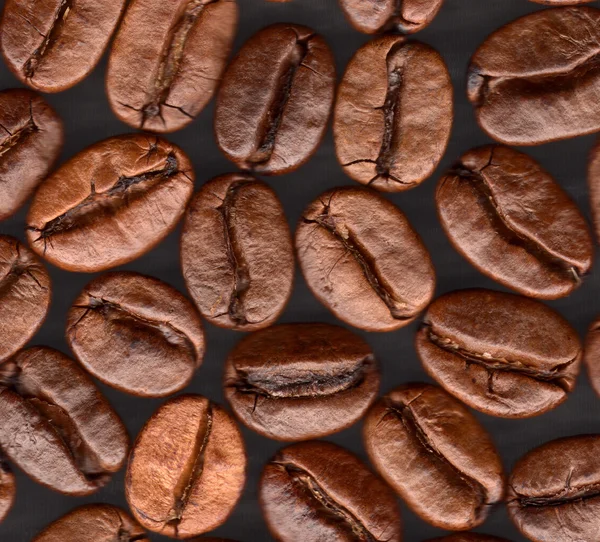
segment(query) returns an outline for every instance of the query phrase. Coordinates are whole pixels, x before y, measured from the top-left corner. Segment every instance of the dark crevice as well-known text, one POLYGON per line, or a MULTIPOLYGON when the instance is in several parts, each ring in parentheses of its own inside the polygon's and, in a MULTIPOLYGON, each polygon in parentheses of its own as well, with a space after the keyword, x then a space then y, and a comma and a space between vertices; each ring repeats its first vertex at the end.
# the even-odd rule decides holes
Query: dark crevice
POLYGON ((15 148, 19 145, 27 141, 30 135, 40 130, 34 121, 31 100, 30 102, 30 113, 29 118, 25 124, 13 132, 11 132, 3 126, 1 127, 8 133, 8 137, 4 139, 0 145, 0 157, 15 148))
POLYGON ((600 483, 596 483, 578 488, 571 488, 569 484, 561 491, 551 495, 543 496, 531 497, 516 493, 515 499, 520 507, 539 507, 556 506, 581 502, 591 499, 600 497, 600 483))
POLYGON ((29 276, 42 290, 46 290, 48 288, 42 286, 38 279, 32 273, 32 268, 37 267, 37 264, 32 264, 28 261, 23 259, 20 253, 19 245, 18 241, 15 245, 17 255, 14 259, 7 274, 0 279, 0 299, 4 298, 7 294, 17 283, 24 275, 29 276))

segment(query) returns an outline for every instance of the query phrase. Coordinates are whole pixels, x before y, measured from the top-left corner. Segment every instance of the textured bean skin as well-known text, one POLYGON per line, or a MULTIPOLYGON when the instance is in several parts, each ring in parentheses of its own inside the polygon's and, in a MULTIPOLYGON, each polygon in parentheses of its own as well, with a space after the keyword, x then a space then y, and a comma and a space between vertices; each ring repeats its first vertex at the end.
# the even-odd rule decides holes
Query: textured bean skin
POLYGON ((23 83, 43 92, 59 92, 74 86, 88 75, 99 61, 119 20, 126 3, 126 0, 104 0, 100 2, 93 0, 6 0, 0 27, 0 35, 2 54, 10 70, 23 83))
POLYGON ((600 131, 600 78, 598 42, 600 38, 600 10, 582 6, 543 10, 527 15, 509 23, 490 35, 473 55, 468 71, 468 97, 474 107, 477 120, 483 130, 492 138, 510 145, 536 145, 600 131))
POLYGON ((68 314, 66 336, 70 346, 77 358, 87 371, 107 384, 126 392, 145 397, 161 397, 178 391, 187 385, 202 362, 205 348, 204 334, 200 317, 190 301, 173 288, 157 279, 132 272, 117 272, 103 275, 89 283, 74 302, 68 314))
POLYGON ((78 507, 52 523, 33 539, 32 542, 82 542, 86 541, 95 542, 150 542, 144 531, 139 524, 135 521, 123 510, 115 506, 107 504, 92 504, 78 507))
POLYGON ((385 36, 369 42, 359 49, 349 63, 338 89, 333 124, 336 155, 345 173, 356 181, 382 191, 397 192, 412 188, 431 175, 444 154, 450 135, 453 117, 453 91, 449 73, 440 55, 429 46, 416 42, 407 42, 402 36, 385 36))
POLYGON ((11 508, 15 499, 16 491, 15 477, 10 468, 1 455, 0 458, 0 523, 5 519, 11 508))
POLYGON ((220 407, 200 395, 183 395, 170 400, 162 405, 147 422, 139 434, 130 455, 125 482, 125 493, 134 516, 146 529, 177 538, 188 538, 214 529, 225 521, 240 497, 245 481, 246 458, 241 434, 230 416, 220 407))
POLYGON ((535 542, 553 542, 594 541, 600 539, 600 435, 583 435, 553 440, 529 452, 517 462, 510 477, 507 499, 508 515, 524 536, 535 542))
POLYGON ((126 430, 118 416, 87 375, 69 358, 57 351, 47 347, 35 347, 22 351, 0 367, 0 447, 7 457, 36 481, 56 491, 71 495, 85 495, 93 493, 108 482, 112 474, 120 469, 126 458, 129 443, 126 430))
POLYGON ((398 542, 402 541, 400 514, 392 491, 386 484, 369 470, 356 456, 335 444, 318 441, 311 441, 296 444, 280 450, 264 468, 259 485, 259 497, 264 517, 273 536, 281 542, 323 542, 357 542, 361 541, 384 542, 398 542))
POLYGON ((0 221, 8 218, 18 210, 32 194, 35 188, 50 171, 57 159, 63 145, 63 123, 56 113, 37 93, 24 89, 8 89, 0 92, 0 125, 2 129, 0 135, 0 221))
POLYGON ((342 430, 356 422, 375 399, 379 386, 380 377, 377 363, 369 346, 360 337, 341 327, 324 324, 279 324, 250 335, 241 340, 227 358, 224 377, 225 395, 236 415, 247 426, 265 436, 279 440, 292 441, 320 437, 342 430))
POLYGON ((225 156, 241 169, 254 171, 266 175, 277 175, 295 170, 312 156, 324 136, 334 98, 335 68, 332 53, 323 38, 304 26, 285 24, 274 24, 260 31, 246 42, 227 68, 217 98, 215 116, 215 132, 218 145, 225 156))
POLYGON ((292 291, 295 266, 291 236, 283 208, 275 193, 268 185, 249 175, 234 173, 217 177, 204 184, 189 205, 184 222, 181 240, 181 262, 186 285, 199 310, 208 321, 220 327, 245 331, 257 330, 271 325, 284 310, 292 291))
POLYGON ((457 533, 439 538, 431 539, 427 542, 509 542, 505 539, 485 534, 471 533, 466 532, 464 533, 457 533))
POLYGON ((401 211, 391 203, 373 191, 362 187, 339 187, 326 192, 306 208, 296 229, 295 242, 300 266, 310 289, 319 300, 340 319, 354 326, 371 331, 390 331, 407 325, 425 308, 433 295, 435 284, 435 272, 426 248, 401 211))
POLYGON ((440 388, 425 384, 408 384, 395 389, 374 404, 366 416, 363 428, 364 443, 371 462, 383 477, 422 519, 438 527, 451 530, 468 530, 481 524, 487 517, 491 507, 502 500, 504 489, 504 477, 500 458, 489 435, 464 405, 440 388))
POLYGON ((202 110, 211 99, 220 81, 236 32, 238 17, 237 0, 179 0, 167 2, 160 0, 134 0, 130 4, 113 44, 109 61, 106 84, 109 103, 118 118, 134 128, 158 132, 173 132, 190 123, 202 110))
POLYGON ((596 238, 596 242, 600 242, 600 138, 593 147, 590 152, 588 164, 588 185, 591 213, 593 221, 596 238))
POLYGON ((581 277, 589 272, 593 258, 593 244, 587 224, 576 205, 547 172, 529 156, 507 147, 491 145, 470 150, 441 178, 436 190, 436 205, 442 228, 455 248, 479 271, 502 284, 528 296, 546 299, 553 299, 566 296, 581 284, 581 277))
POLYGON ((194 176, 189 159, 179 148, 157 137, 141 134, 129 134, 109 138, 87 148, 64 164, 40 185, 35 195, 27 217, 27 239, 34 251, 58 267, 69 271, 96 272, 128 262, 149 251, 173 229, 181 217, 192 194, 194 176))

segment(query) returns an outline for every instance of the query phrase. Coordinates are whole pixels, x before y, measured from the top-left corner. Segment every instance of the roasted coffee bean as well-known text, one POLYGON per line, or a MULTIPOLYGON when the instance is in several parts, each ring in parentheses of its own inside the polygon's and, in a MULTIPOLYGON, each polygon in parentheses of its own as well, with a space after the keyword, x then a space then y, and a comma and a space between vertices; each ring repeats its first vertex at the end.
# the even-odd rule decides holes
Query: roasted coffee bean
POLYGON ((27 219, 27 238, 33 250, 58 267, 71 271, 96 272, 128 262, 149 251, 173 229, 181 217, 192 194, 194 177, 190 161, 179 148, 162 139, 142 134, 129 134, 110 138, 90 146, 63 165, 40 185, 31 205, 27 219))
POLYGON ((291 294, 295 267, 291 236, 281 203, 272 189, 264 183, 247 174, 229 174, 218 177, 204 184, 189 206, 184 223, 181 245, 181 258, 184 278, 189 291, 203 316, 212 323, 222 327, 247 331, 268 327, 280 316, 291 294))
POLYGON ((369 42, 359 49, 349 63, 337 92, 333 126, 337 158, 347 175, 361 183, 386 192, 397 192, 412 188, 431 175, 442 158, 449 140, 453 116, 453 92, 449 73, 440 55, 429 46, 416 42, 407 42, 402 36, 385 36, 369 42))
POLYGON ((15 238, 0 234, 0 334, 2 338, 0 342, 0 363, 15 353, 29 341, 41 326, 48 312, 51 296, 51 289, 50 278, 46 270, 38 258, 24 245, 15 238))
POLYGON ((280 450, 264 468, 260 482, 259 495, 262 510, 269 529, 275 538, 281 542, 311 542, 336 541, 354 542, 371 541, 401 542, 401 514, 391 489, 354 455, 339 446, 326 442, 313 441, 296 444, 280 450))
POLYGON ((504 490, 504 477, 500 458, 489 435, 465 406, 440 388, 426 384, 408 384, 395 389, 378 401, 369 411, 365 419, 363 431, 365 447, 372 463, 382 476, 398 493, 413 511, 424 520, 436 526, 451 530, 468 530, 484 522, 492 506, 501 501, 504 490))
POLYGON ((269 438, 288 441, 303 440, 328 435, 346 428, 360 419, 377 395, 380 379, 378 365, 368 344, 355 334, 341 327, 325 324, 279 324, 243 338, 227 358, 224 377, 225 395, 238 418, 250 428, 269 438))
POLYGON ((507 504, 509 516, 521 532, 530 540, 537 542, 593 542, 599 540, 600 526, 600 435, 583 435, 553 440, 531 451, 518 461, 510 477, 507 504))
POLYGON ((45 347, 36 347, 22 351, 0 366, 0 446, 6 456, 36 481, 54 490, 71 495, 86 495, 94 492, 107 483, 113 473, 119 470, 125 460, 128 449, 128 436, 122 422, 85 372, 73 361, 58 351, 45 347))
POLYGON ((0 92, 0 220, 4 220, 16 212, 32 194, 35 188, 45 177, 56 161, 61 150, 63 142, 63 123, 56 113, 37 93, 24 89, 8 89, 0 92))
POLYGON ((339 187, 324 193, 306 209, 297 227, 295 241, 300 265, 309 287, 318 299, 340 319, 354 326, 371 331, 390 331, 407 325, 427 306, 433 294, 435 285, 435 272, 428 252, 402 212, 389 201, 369 189, 356 187, 339 187))
POLYGON ((167 2, 160 0, 133 0, 130 4, 113 44, 108 66, 106 85, 109 102, 117 117, 132 127, 157 132, 171 132, 184 127, 200 113, 215 93, 231 49, 237 26, 238 12, 236 0, 178 0, 167 2))
POLYGON ((470 150, 441 178, 436 191, 436 202, 439 218, 446 234, 455 248, 479 271, 502 284, 528 296, 546 299, 553 299, 566 296, 582 283, 581 277, 589 271, 593 261, 593 243, 586 221, 573 201, 541 166, 529 156, 507 147, 490 145, 470 150))
POLYGON ((91 504, 76 508, 51 524, 35 537, 31 542, 82 542, 87 541, 92 542, 149 542, 144 530, 123 510, 115 506, 107 504, 91 504))
POLYGON ((489 535, 484 534, 472 533, 457 533, 450 535, 442 537, 429 540, 428 542, 510 542, 505 539, 489 535))
POLYGON ((155 397, 165 396, 180 390, 187 385, 202 362, 205 345, 203 328, 199 315, 190 301, 173 288, 157 279, 131 272, 117 272, 103 275, 89 283, 75 301, 68 314, 66 338, 76 357, 88 372, 105 383, 118 389, 138 396, 155 397))
POLYGON ((15 477, 7 463, 5 461, 0 451, 0 523, 5 519, 13 504, 16 492, 15 477))
POLYGON ((340 5, 346 17, 355 29, 366 34, 374 34, 389 31, 395 31, 405 34, 410 34, 418 31, 429 25, 440 9, 444 0, 339 0, 340 5))
POLYGON ((590 153, 588 167, 588 183, 591 211, 596 237, 596 241, 600 243, 600 140, 599 138, 590 153))
POLYGON ((597 317, 589 327, 585 342, 584 361, 587 368, 590 383, 596 394, 600 396, 600 317, 597 317))
POLYGON ((147 529, 176 538, 188 538, 214 529, 225 521, 240 497, 245 481, 246 456, 240 432, 230 415, 217 405, 198 395, 183 395, 170 400, 162 405, 148 421, 138 436, 129 458, 125 486, 127 499, 135 517, 147 529))
POLYGON ((489 290, 474 289, 456 291, 438 298, 429 306, 422 325, 416 337, 416 349, 428 374, 448 391, 470 406, 491 415, 512 418, 522 418, 541 414, 561 404, 573 389, 579 370, 582 353, 581 344, 577 333, 563 317, 544 304, 521 296, 489 290))
POLYGON ((477 50, 472 58, 468 71, 468 97, 474 107, 477 120, 481 127, 490 137, 509 145, 536 145, 600 131, 600 55, 597 44, 600 39, 600 10, 588 7, 566 7, 539 11, 517 19, 491 34, 477 50))
POLYGON ((4 58, 9 68, 20 81, 44 92, 57 92, 70 88, 86 77, 99 61, 121 16, 127 0, 41 0, 6 0, 0 28, 1 47, 4 58))
POLYGON ((312 156, 324 135, 334 97, 335 69, 333 56, 324 39, 306 27, 289 24, 275 24, 260 31, 247 41, 227 68, 217 98, 215 116, 215 131, 218 145, 224 154, 241 169, 256 171, 266 175, 275 175, 295 170, 312 156))

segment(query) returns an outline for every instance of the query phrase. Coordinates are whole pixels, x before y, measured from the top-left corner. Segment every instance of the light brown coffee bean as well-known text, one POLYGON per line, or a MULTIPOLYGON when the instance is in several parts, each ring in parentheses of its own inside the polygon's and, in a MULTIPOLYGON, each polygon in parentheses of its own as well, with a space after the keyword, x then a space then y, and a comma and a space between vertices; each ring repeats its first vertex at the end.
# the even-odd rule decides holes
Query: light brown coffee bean
POLYGON ((0 523, 5 519, 13 504, 16 493, 16 488, 15 477, 0 451, 0 523))

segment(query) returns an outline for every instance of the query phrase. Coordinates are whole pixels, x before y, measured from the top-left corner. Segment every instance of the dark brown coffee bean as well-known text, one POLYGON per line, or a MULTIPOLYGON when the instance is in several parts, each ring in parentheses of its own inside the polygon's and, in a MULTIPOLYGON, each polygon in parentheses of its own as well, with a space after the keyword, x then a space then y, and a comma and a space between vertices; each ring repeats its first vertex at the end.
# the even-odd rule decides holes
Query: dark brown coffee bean
POLYGON ((547 443, 531 451, 518 461, 509 479, 507 502, 509 516, 521 532, 530 540, 537 542, 593 542, 599 540, 600 526, 600 435, 582 435, 555 440, 547 443))
POLYGON ((334 98, 335 68, 332 53, 323 38, 304 26, 288 24, 276 24, 261 30, 246 42, 226 70, 217 98, 215 117, 215 131, 218 145, 225 155, 240 168, 268 175, 280 174, 295 170, 312 156, 324 135, 334 98))
POLYGON ((464 154, 458 163, 441 178, 436 191, 436 205, 442 226, 454 247, 479 271, 502 284, 528 296, 546 299, 553 299, 566 296, 581 284, 581 277, 589 271, 593 261, 593 244, 587 224, 576 205, 547 172, 529 156, 507 147, 490 145, 474 149, 464 154))
POLYGON ((339 0, 341 8, 349 21, 356 30, 368 34, 374 34, 389 31, 395 31, 405 34, 414 33, 429 25, 440 9, 444 0, 339 0))
POLYGON ((89 283, 75 301, 68 315, 66 336, 70 346, 79 361, 91 374, 105 383, 118 389, 138 396, 155 397, 165 396, 180 390, 187 385, 202 362, 205 347, 204 334, 200 317, 191 302, 172 287, 154 278, 131 272, 117 272, 103 275, 89 283))
POLYGON ((178 0, 167 2, 160 0, 133 0, 130 4, 113 44, 107 71, 106 88, 111 107, 118 118, 132 127, 157 132, 170 132, 183 128, 199 114, 214 94, 223 72, 237 28, 238 12, 236 0, 178 0))
POLYGON ((183 395, 170 400, 162 405, 147 422, 139 434, 129 458, 125 486, 127 499, 135 517, 146 529, 176 538, 188 538, 214 529, 225 521, 239 499, 245 482, 246 455, 240 432, 230 415, 217 405, 200 395, 183 395))
POLYGON ((9 466, 5 461, 0 451, 0 523, 5 519, 13 504, 16 493, 16 487, 15 478, 9 466))
POLYGON ((20 81, 44 92, 56 92, 68 89, 86 77, 97 64, 105 49, 125 7, 126 0, 42 0, 6 0, 0 28, 1 47, 4 58, 9 68, 20 81))
POLYGON ((84 495, 92 493, 107 483, 113 473, 119 470, 125 460, 128 449, 128 436, 122 422, 92 381, 76 363, 58 351, 45 347, 36 347, 22 351, 0 366, 0 447, 10 459, 36 481, 54 490, 71 495, 84 495))
POLYGON ((87 541, 92 542, 149 542, 144 530, 123 510, 115 506, 107 504, 91 504, 76 508, 51 524, 35 537, 31 542, 82 542, 87 541))
POLYGON ((407 325, 427 306, 433 294, 435 285, 435 272, 428 252, 402 212, 390 202, 375 192, 365 188, 351 187, 339 187, 324 193, 305 210, 296 230, 295 242, 301 268, 309 287, 318 299, 340 319, 354 326, 371 331, 390 331, 407 325))
POLYGON ((489 435, 464 405, 440 388, 425 384, 409 384, 397 388, 375 403, 366 416, 363 431, 365 447, 373 464, 384 478, 422 519, 436 526, 451 530, 468 530, 484 522, 493 506, 502 500, 504 489, 504 477, 500 458, 489 435))
POLYGON ((468 97, 474 107, 477 120, 483 130, 492 138, 510 145, 536 145, 600 131, 600 54, 596 46, 600 38, 600 10, 588 7, 566 7, 539 11, 520 18, 504 26, 489 36, 473 55, 468 71, 468 97))
POLYGON ((456 533, 454 534, 429 540, 428 542, 510 542, 505 539, 489 535, 484 534, 472 533, 456 533))
POLYGON ((443 60, 437 52, 428 46, 417 42, 407 42, 402 36, 385 36, 369 42, 359 49, 349 63, 338 90, 333 125, 337 158, 347 175, 361 183, 386 192, 397 192, 412 188, 431 175, 442 158, 449 140, 453 117, 453 92, 449 74, 443 60))
POLYGON ((63 165, 39 186, 27 215, 27 238, 33 250, 58 267, 71 271, 96 272, 128 262, 149 251, 173 229, 181 217, 192 194, 194 177, 190 161, 179 148, 162 139, 142 134, 130 134, 110 138, 90 146, 63 165))
POLYGON ((38 258, 24 245, 15 238, 0 234, 0 330, 2 337, 0 344, 0 363, 15 353, 29 341, 41 326, 48 312, 51 296, 51 289, 50 278, 46 270, 38 258))
POLYGON ((378 365, 368 344, 355 334, 341 327, 316 323, 311 323, 278 325, 255 333, 242 339, 227 358, 224 378, 225 394, 234 412, 245 425, 267 437, 287 441, 303 440, 328 435, 346 428, 360 419, 377 395, 380 379, 378 365))
POLYGON ((0 92, 0 220, 4 220, 16 212, 31 195, 36 187, 48 173, 56 161, 61 150, 63 142, 63 123, 56 113, 37 93, 24 89, 11 89, 0 92))
POLYGON ((576 331, 556 312, 544 304, 521 296, 482 289, 456 291, 436 299, 429 307, 422 326, 416 337, 416 348, 426 371, 448 391, 472 407, 491 415, 512 418, 530 417, 551 410, 563 402, 574 388, 582 356, 581 345, 576 331))
POLYGON ((313 441, 296 444, 280 450, 264 468, 260 482, 259 495, 262 510, 269 529, 275 538, 282 542, 316 542, 331 541, 348 542, 375 541, 398 542, 402 541, 400 512, 391 489, 353 454, 334 444, 326 442, 313 441))

